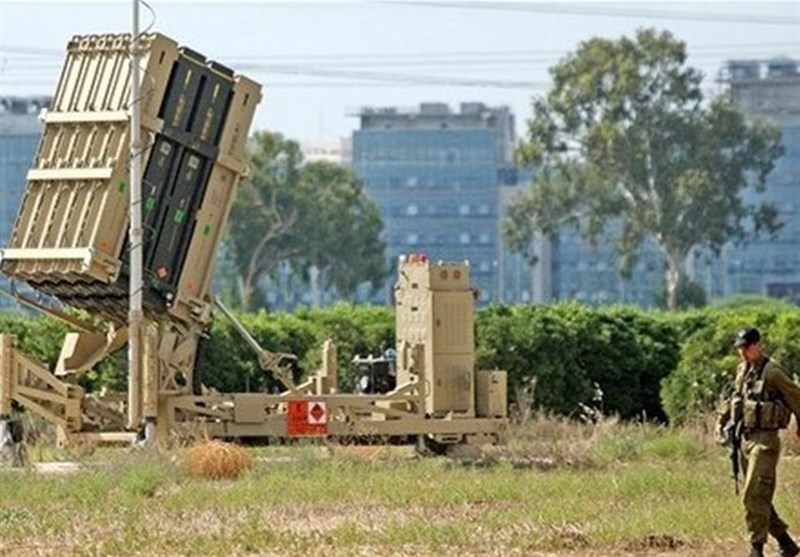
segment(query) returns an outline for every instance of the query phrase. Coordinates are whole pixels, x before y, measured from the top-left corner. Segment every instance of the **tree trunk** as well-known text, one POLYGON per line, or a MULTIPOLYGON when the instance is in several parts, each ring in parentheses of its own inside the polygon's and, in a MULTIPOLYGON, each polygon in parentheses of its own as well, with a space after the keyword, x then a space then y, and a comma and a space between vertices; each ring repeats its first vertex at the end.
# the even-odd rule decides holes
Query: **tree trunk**
POLYGON ((237 275, 237 282, 239 297, 240 309, 245 312, 252 310, 250 306, 252 302, 253 286, 251 281, 241 275, 237 275))
POLYGON ((676 311, 679 309, 678 304, 678 296, 679 286, 685 273, 684 265, 685 263, 685 257, 677 254, 671 254, 667 256, 668 262, 668 267, 666 271, 667 297, 667 306, 670 311, 676 311))

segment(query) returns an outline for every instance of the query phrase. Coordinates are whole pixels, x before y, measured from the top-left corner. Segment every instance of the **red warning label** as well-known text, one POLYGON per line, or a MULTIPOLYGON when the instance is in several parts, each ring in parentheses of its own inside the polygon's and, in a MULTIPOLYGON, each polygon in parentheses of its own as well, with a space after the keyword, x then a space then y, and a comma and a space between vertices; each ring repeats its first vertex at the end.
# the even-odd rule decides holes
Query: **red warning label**
POLYGON ((297 436, 326 436, 328 433, 327 418, 327 407, 325 402, 321 401, 295 400, 288 400, 287 427, 287 431, 288 435, 297 436))

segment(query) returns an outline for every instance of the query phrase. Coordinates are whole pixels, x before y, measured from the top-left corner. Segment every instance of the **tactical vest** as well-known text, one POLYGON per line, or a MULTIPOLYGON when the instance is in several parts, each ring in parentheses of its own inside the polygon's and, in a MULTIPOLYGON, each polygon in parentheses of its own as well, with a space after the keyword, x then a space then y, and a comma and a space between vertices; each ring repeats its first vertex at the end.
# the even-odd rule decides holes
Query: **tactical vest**
POLYGON ((791 412, 788 406, 783 400, 782 395, 773 389, 766 389, 764 377, 765 368, 770 362, 769 358, 763 357, 757 365, 755 372, 744 374, 731 403, 731 411, 735 421, 741 421, 745 429, 754 430, 776 430, 788 427, 791 417, 791 412))

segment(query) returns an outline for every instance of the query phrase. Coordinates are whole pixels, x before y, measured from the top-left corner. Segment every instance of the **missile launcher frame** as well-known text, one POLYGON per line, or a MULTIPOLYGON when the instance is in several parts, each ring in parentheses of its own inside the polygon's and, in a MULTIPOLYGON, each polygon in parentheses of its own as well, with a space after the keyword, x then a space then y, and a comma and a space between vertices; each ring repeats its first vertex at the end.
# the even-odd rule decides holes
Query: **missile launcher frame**
POLYGON ((18 300, 67 322, 76 331, 67 334, 54 371, 17 348, 14 336, 0 333, 0 426, 8 427, 15 406, 30 410, 57 426, 61 443, 134 441, 144 421, 154 422, 157 439, 164 440, 183 429, 201 430, 208 436, 224 438, 275 438, 296 436, 422 438, 439 447, 466 442, 501 442, 507 427, 505 371, 474 371, 473 294, 469 284, 469 266, 464 263, 435 263, 415 254, 401 262, 396 290, 397 356, 395 385, 389 392, 350 394, 338 392, 335 346, 328 342, 323 348, 323 365, 306 383, 295 385, 285 365, 285 356, 264 350, 210 292, 216 251, 240 180, 247 174, 245 143, 261 93, 260 85, 158 33, 141 36, 141 98, 131 100, 131 35, 78 35, 68 43, 67 56, 51 107, 43 116, 44 130, 9 245, 0 251, 0 272, 93 317, 91 323, 19 295, 18 300), (140 338, 143 349, 141 376, 127 378, 134 396, 86 394, 78 384, 79 377, 103 358, 123 348, 128 341, 129 243, 129 148, 131 103, 141 103, 143 150, 142 208, 144 237, 144 321, 140 338), (263 369, 276 375, 286 389, 281 393, 204 393, 194 373, 199 347, 217 309, 224 313, 254 349, 263 369))

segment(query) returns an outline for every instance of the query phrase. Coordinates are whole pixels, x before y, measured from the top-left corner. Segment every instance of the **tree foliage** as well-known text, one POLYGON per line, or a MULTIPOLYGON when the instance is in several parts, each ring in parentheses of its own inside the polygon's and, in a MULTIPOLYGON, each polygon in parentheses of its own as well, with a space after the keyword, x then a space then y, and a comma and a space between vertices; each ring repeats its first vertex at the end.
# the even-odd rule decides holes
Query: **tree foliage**
POLYGON ((509 392, 513 396, 531 382, 535 382, 533 403, 538 410, 577 418, 587 405, 602 412, 628 418, 666 419, 659 398, 660 382, 678 365, 679 349, 674 328, 634 308, 616 307, 595 309, 573 303, 550 306, 535 306, 495 307, 479 312, 476 324, 478 341, 477 360, 479 369, 501 368, 508 372, 509 392))
POLYGON ((634 39, 590 39, 550 70, 554 84, 546 97, 535 99, 533 117, 528 123, 527 139, 518 152, 523 163, 542 167, 528 194, 517 201, 504 225, 506 239, 515 250, 527 251, 536 230, 553 236, 563 224, 579 227, 588 239, 599 239, 610 221, 619 221, 622 229, 616 240, 623 274, 631 272, 639 246, 648 236, 654 240, 665 257, 669 307, 676 309, 678 288, 688 254, 694 247, 706 247, 717 253, 727 241, 743 241, 750 232, 775 231, 778 227, 776 208, 768 204, 746 205, 739 195, 752 181, 760 192, 764 190, 766 178, 783 151, 779 130, 763 122, 749 122, 723 96, 705 103, 701 87, 702 73, 686 65, 686 45, 667 32, 640 30, 634 39))
POLYGON ((253 148, 250 152, 250 177, 241 185, 230 214, 226 243, 235 267, 240 306, 244 309, 251 309, 255 306, 253 298, 257 291, 258 281, 264 276, 272 275, 277 271, 279 262, 296 255, 297 247, 291 241, 292 231, 300 225, 301 217, 307 210, 304 206, 305 200, 298 188, 302 154, 297 143, 283 138, 280 134, 261 132, 255 135, 253 148))
POLYGON ((362 185, 351 171, 343 167, 322 162, 314 162, 302 168, 302 179, 305 188, 316 193, 315 204, 315 213, 304 232, 305 251, 302 258, 306 268, 312 265, 319 269, 323 287, 333 287, 342 298, 351 299, 360 283, 370 281, 373 289, 379 288, 386 278, 385 245, 381 237, 382 223, 377 205, 365 195, 362 185))
POLYGON ((672 422, 679 423, 694 416, 706 414, 716 409, 726 385, 733 381, 739 360, 733 346, 735 332, 746 326, 757 326, 763 335, 766 354, 780 363, 790 376, 800 381, 800 339, 796 333, 800 328, 800 309, 788 304, 783 305, 769 302, 742 304, 735 307, 707 308, 703 310, 680 315, 675 324, 681 335, 681 358, 678 366, 663 383, 661 395, 664 409, 672 422))
POLYGON ((226 245, 236 273, 239 306, 246 310, 264 306, 259 297, 258 283, 265 277, 275 277, 280 266, 287 265, 299 276, 306 277, 312 265, 321 270, 322 288, 334 287, 343 298, 351 297, 359 284, 370 281, 375 289, 385 281, 384 246, 380 236, 382 225, 377 207, 366 195, 358 179, 350 170, 330 163, 320 162, 304 164, 299 144, 276 133, 260 132, 255 135, 250 155, 251 176, 242 185, 231 211, 226 245))

